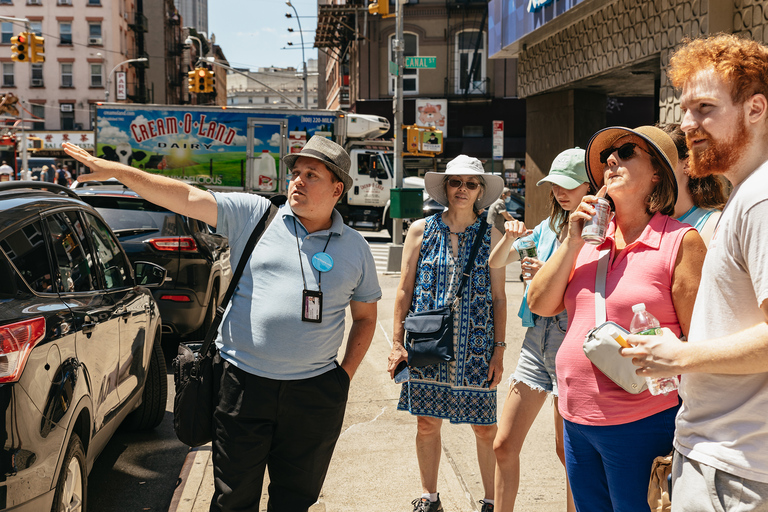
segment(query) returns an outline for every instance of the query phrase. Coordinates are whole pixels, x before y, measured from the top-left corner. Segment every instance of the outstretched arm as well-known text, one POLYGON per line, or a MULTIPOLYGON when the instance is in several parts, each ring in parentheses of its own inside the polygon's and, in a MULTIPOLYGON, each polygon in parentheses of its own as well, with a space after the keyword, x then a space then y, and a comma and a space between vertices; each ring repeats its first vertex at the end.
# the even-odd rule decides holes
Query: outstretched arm
POLYGON ((181 181, 147 172, 116 162, 109 161, 91 155, 81 148, 70 143, 64 143, 61 148, 71 157, 88 167, 91 173, 80 176, 89 180, 104 181, 110 178, 115 178, 147 200, 177 213, 200 220, 214 227, 217 225, 217 204, 214 197, 210 193, 191 186, 181 181))

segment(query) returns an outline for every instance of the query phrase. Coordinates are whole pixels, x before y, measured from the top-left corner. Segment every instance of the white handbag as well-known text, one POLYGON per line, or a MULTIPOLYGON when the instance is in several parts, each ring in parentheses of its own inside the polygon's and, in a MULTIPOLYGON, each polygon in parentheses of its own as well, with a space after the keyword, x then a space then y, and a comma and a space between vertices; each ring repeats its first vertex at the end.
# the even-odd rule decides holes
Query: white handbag
POLYGON ((620 346, 616 340, 607 334, 607 327, 611 326, 628 336, 628 331, 614 322, 606 322, 605 293, 605 286, 610 249, 600 251, 596 275, 595 294, 595 317, 597 326, 588 332, 583 343, 583 350, 588 359, 604 374, 624 390, 632 394, 638 394, 647 389, 646 379, 636 374, 637 367, 632 363, 631 359, 622 357, 619 352, 620 346))

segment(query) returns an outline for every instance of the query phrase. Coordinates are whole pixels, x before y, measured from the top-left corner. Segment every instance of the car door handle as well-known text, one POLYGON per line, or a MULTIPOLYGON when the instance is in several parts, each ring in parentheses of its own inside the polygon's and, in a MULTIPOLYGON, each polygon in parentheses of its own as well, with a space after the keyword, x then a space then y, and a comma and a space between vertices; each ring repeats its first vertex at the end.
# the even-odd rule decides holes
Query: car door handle
POLYGON ((89 340, 97 324, 95 323, 84 323, 81 328, 82 328, 83 334, 84 332, 89 340))

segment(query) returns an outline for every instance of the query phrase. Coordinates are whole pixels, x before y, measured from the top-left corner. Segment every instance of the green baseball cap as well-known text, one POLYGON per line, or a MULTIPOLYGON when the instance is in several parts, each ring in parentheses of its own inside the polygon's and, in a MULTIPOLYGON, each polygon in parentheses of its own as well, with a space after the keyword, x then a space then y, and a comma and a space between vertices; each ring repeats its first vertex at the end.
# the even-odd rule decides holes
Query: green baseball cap
POLYGON ((589 178, 586 171, 585 158, 586 150, 576 147, 561 152, 553 161, 548 175, 539 181, 536 186, 539 186, 546 182, 555 184, 568 190, 572 190, 584 183, 589 183, 589 178))

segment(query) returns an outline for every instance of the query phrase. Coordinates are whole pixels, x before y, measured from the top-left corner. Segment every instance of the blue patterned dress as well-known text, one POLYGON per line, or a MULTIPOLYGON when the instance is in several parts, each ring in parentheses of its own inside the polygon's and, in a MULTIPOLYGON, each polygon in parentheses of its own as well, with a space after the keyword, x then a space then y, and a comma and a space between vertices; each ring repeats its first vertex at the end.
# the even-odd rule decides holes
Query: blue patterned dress
MULTIPOLYGON (((410 411, 414 415, 448 419, 452 423, 467 423, 481 425, 490 425, 496 423, 497 403, 496 390, 489 389, 487 379, 489 365, 494 349, 494 329, 490 271, 488 263, 492 229, 489 225, 461 297, 454 311, 454 335, 455 361, 411 369, 411 380, 403 384, 397 409, 410 411)), ((441 213, 427 218, 418 264, 411 309, 416 312, 441 307, 453 298, 465 265, 481 223, 480 218, 459 235, 458 259, 454 260, 449 229, 442 219, 441 213)))

